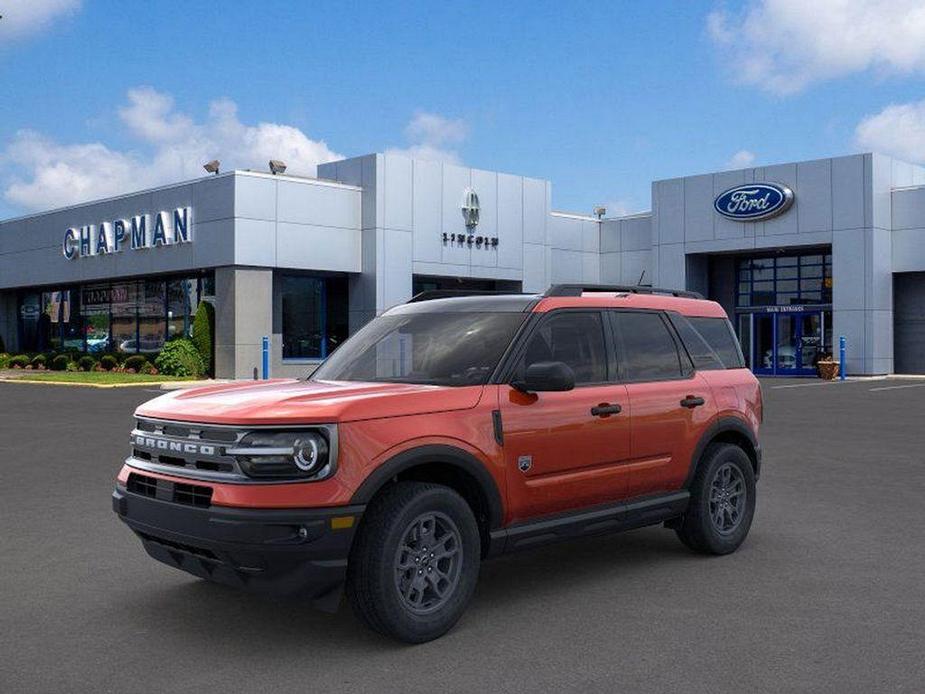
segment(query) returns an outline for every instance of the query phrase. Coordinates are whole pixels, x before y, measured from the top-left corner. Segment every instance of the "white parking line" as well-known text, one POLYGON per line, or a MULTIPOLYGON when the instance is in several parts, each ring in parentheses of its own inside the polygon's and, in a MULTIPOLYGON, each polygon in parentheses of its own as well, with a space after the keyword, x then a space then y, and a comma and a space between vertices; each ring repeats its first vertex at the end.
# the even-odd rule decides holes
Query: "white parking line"
POLYGON ((925 387, 925 383, 918 383, 914 384, 908 384, 902 385, 888 386, 873 388, 869 389, 869 392, 873 392, 890 390, 923 387, 925 387))
POLYGON ((771 386, 772 389, 797 388, 804 387, 820 386, 833 385, 839 382, 837 381, 823 381, 819 382, 814 382, 794 384, 779 385, 771 386))

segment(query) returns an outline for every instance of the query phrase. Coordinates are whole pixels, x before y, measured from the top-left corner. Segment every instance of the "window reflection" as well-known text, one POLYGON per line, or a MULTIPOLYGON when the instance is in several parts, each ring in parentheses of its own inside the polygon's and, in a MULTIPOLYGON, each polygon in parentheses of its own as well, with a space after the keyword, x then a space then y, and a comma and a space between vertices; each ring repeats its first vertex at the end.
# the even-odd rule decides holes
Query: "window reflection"
POLYGON ((137 280, 56 288, 41 292, 23 292, 19 298, 19 323, 22 350, 31 352, 71 350, 95 353, 110 351, 152 353, 160 351, 168 338, 191 335, 193 317, 202 297, 214 292, 214 280, 210 274, 195 277, 137 280))

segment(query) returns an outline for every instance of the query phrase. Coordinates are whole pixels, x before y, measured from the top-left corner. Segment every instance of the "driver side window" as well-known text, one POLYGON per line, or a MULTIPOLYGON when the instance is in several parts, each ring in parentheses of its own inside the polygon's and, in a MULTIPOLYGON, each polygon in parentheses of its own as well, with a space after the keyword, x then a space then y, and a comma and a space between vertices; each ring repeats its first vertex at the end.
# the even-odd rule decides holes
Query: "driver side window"
POLYGON ((538 362, 558 361, 567 364, 574 372, 576 385, 599 383, 607 381, 607 355, 601 314, 597 312, 564 311, 547 316, 529 338, 524 355, 515 370, 515 381, 523 378, 527 367, 538 362))

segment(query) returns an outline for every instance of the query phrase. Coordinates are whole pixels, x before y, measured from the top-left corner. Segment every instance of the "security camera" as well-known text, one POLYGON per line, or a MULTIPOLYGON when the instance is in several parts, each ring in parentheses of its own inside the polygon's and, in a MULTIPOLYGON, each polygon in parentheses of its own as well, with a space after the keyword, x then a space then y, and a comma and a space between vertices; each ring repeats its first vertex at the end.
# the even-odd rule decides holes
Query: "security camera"
POLYGON ((287 165, 283 161, 277 160, 269 160, 269 168, 271 173, 275 175, 284 173, 287 169, 287 165))

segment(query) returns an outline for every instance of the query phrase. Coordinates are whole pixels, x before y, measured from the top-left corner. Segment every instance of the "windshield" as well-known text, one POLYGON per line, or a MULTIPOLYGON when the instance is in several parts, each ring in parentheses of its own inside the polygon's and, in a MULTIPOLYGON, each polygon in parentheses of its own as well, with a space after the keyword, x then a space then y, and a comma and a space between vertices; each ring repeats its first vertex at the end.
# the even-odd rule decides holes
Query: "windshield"
POLYGON ((400 382, 453 386, 484 385, 527 314, 507 312, 422 312, 377 317, 345 342, 312 376, 312 380, 400 382))

